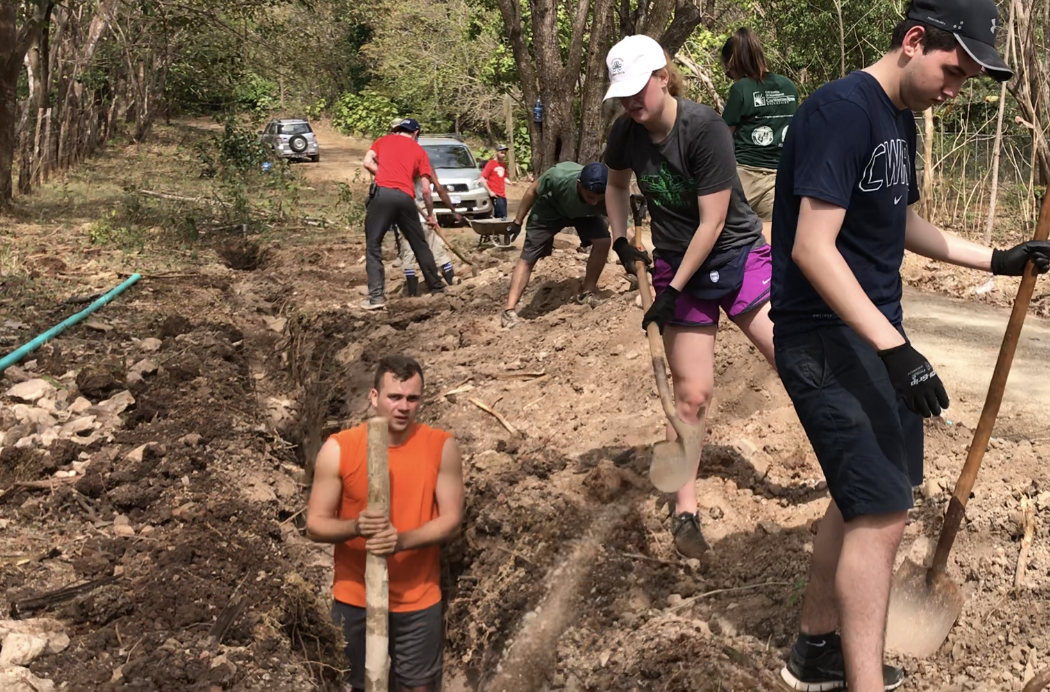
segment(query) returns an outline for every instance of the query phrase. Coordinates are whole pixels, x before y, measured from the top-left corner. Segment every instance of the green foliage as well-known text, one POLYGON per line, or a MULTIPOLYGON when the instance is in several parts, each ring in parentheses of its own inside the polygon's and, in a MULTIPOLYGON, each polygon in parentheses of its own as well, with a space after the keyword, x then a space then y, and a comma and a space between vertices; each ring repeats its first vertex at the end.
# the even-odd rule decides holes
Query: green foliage
POLYGON ((279 98, 279 88, 277 83, 253 73, 248 75, 244 81, 238 85, 233 95, 235 104, 244 110, 259 113, 268 113, 278 106, 279 98))
POLYGON ((389 98, 370 90, 365 90, 358 94, 349 93, 342 96, 331 109, 332 124, 343 133, 352 135, 377 137, 388 131, 392 120, 399 115, 399 109, 389 98))
POLYGON ((94 245, 117 248, 127 251, 140 250, 145 246, 145 233, 141 227, 124 225, 119 217, 117 210, 111 210, 101 218, 91 223, 87 229, 89 242, 94 245))
POLYGON ((527 171, 531 170, 531 149, 529 131, 528 126, 524 124, 518 124, 515 129, 513 145, 515 156, 515 163, 518 168, 523 171, 527 171))

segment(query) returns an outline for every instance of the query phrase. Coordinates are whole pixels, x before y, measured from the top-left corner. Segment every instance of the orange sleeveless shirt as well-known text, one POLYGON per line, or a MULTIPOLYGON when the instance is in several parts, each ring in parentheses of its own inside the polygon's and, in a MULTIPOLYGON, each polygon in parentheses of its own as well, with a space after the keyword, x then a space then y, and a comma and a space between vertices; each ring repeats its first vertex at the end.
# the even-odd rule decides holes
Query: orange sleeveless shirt
MULTIPOLYGON (((404 444, 388 447, 388 467, 390 479, 390 522, 400 534, 417 528, 438 516, 435 488, 443 447, 450 434, 421 424, 416 424, 404 444)), ((440 547, 435 545, 421 549, 399 552, 388 558, 389 608, 390 612, 407 612, 425 609, 440 601, 440 547)), ((342 481, 342 497, 338 516, 342 519, 356 518, 367 505, 367 425, 360 425, 333 435, 340 448, 340 474, 342 481)), ((358 607, 365 607, 365 538, 359 537, 335 546, 335 569, 333 592, 335 600, 358 607)))

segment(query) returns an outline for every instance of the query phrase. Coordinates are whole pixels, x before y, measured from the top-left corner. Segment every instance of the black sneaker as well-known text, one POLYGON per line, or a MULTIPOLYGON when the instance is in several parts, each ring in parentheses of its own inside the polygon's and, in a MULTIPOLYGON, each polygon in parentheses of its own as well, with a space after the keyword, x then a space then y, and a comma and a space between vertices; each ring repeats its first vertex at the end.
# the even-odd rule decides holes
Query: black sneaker
MULTIPOLYGON (((826 638, 823 645, 815 655, 811 652, 817 645, 811 644, 805 647, 810 655, 803 655, 798 641, 793 645, 786 665, 781 672, 782 681, 788 689, 803 692, 824 692, 847 689, 843 657, 840 637, 836 634, 826 638)), ((884 663, 883 668, 884 690, 894 690, 902 685, 904 677, 903 670, 884 663)))

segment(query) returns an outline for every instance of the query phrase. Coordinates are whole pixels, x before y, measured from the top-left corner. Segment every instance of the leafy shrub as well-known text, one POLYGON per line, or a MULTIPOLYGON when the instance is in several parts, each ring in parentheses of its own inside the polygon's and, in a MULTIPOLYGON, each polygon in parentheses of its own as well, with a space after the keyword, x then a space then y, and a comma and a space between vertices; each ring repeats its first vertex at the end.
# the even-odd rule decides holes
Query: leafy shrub
POLYGON ((388 98, 370 90, 364 90, 357 94, 349 93, 342 96, 332 108, 332 125, 345 134, 377 137, 387 132, 393 118, 398 116, 398 107, 388 98))
POLYGON ((244 110, 262 113, 270 111, 278 106, 279 90, 277 83, 253 73, 248 75, 247 79, 234 90, 234 98, 237 104, 244 110))

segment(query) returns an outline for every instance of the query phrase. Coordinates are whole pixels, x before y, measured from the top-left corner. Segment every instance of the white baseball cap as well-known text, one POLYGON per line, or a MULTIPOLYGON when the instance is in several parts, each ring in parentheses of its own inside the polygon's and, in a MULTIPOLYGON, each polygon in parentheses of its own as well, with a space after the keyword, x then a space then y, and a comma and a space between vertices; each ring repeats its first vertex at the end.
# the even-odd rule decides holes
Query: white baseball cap
POLYGON ((605 95, 603 100, 633 96, 643 89, 654 71, 659 70, 667 65, 663 48, 657 41, 646 35, 627 36, 610 49, 606 61, 611 84, 605 95))

